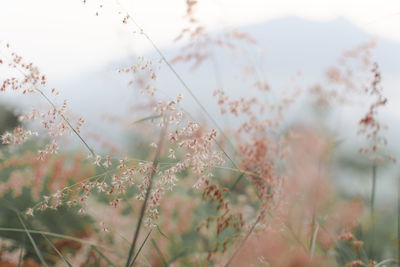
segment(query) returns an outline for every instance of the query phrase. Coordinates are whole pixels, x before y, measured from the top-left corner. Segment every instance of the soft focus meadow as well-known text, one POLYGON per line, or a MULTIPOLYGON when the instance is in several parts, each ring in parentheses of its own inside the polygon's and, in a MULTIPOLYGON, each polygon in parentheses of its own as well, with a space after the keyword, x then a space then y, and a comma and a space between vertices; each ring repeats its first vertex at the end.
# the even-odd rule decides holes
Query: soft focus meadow
MULTIPOLYGON (((215 59, 215 51, 224 51, 232 62, 249 56, 242 48, 259 51, 257 37, 236 29, 213 34, 196 18, 197 0, 186 0, 185 26, 175 41, 181 52, 173 58, 167 58, 151 37, 117 0, 115 18, 154 48, 155 56, 148 58, 144 55, 125 61, 116 71, 123 80, 129 79, 129 88, 139 96, 124 116, 108 118, 110 133, 117 124, 124 125, 124 142, 115 140, 115 134, 92 131, 87 120, 68 105, 73 99, 63 99, 63 88, 56 88, 34 62, 15 51, 11 40, 0 40, 0 94, 12 93, 22 99, 41 99, 38 105, 16 111, 12 105, 2 101, 0 108, 0 266, 269 266, 284 267, 307 266, 397 266, 400 252, 398 219, 400 215, 397 197, 385 202, 377 202, 381 174, 386 170, 392 169, 394 185, 384 191, 391 196, 397 196, 399 174, 394 152, 385 135, 389 127, 379 117, 388 102, 382 82, 385 76, 374 58, 374 49, 378 41, 370 40, 348 49, 334 62, 327 62, 323 77, 315 77, 314 86, 305 88, 296 84, 297 74, 285 89, 275 88, 262 76, 258 65, 231 64, 238 70, 245 85, 240 96, 233 94, 220 82, 219 87, 212 88, 214 103, 204 103, 188 81, 176 69, 177 63, 187 67, 195 76, 200 66, 215 59), (337 127, 329 118, 338 108, 349 114, 360 114, 350 129, 337 127), (160 69, 172 75, 183 90, 174 95, 165 93, 159 80, 160 69), (337 178, 349 170, 359 178, 356 182, 337 178), (349 132, 355 135, 356 142, 345 142, 349 132), (362 195, 357 187, 366 188, 362 195), (192 101, 189 109, 184 101, 192 101)), ((95 16, 101 16, 105 7, 100 0, 95 16)), ((97 98, 78 100, 89 107, 97 98)), ((219 80, 219 71, 216 67, 212 79, 219 80)), ((83 1, 82 8, 89 4, 83 1)))

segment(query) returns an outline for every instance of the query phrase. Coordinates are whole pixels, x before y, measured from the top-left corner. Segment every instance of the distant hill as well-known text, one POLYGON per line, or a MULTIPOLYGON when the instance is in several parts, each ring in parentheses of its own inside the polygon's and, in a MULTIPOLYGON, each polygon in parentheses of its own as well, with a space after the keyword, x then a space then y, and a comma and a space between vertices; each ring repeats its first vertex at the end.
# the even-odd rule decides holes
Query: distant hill
MULTIPOLYGON (((234 97, 251 94, 247 86, 249 82, 241 77, 240 64, 256 65, 259 76, 266 79, 270 83, 273 93, 266 98, 273 100, 273 95, 278 94, 282 88, 289 87, 291 78, 299 71, 303 73, 297 83, 304 87, 308 86, 320 80, 325 69, 335 63, 343 51, 364 43, 373 37, 354 25, 342 18, 324 22, 310 21, 295 17, 289 17, 267 21, 263 24, 251 25, 239 29, 252 35, 258 42, 257 46, 268 51, 262 59, 251 45, 245 45, 241 48, 248 52, 242 55, 233 55, 225 49, 216 48, 213 52, 215 59, 206 61, 194 72, 190 70, 190 64, 176 64, 175 68, 200 100, 212 114, 217 114, 216 101, 211 95, 213 90, 219 86, 217 79, 221 80, 222 86, 228 93, 234 97)), ((57 81, 56 85, 68 100, 70 105, 75 112, 84 116, 97 127, 104 128, 104 132, 110 132, 109 127, 97 119, 103 114, 126 114, 128 105, 134 104, 142 96, 127 86, 131 76, 116 73, 116 68, 134 64, 136 57, 132 57, 132 61, 128 59, 123 59, 101 66, 88 73, 84 73, 78 77, 69 77, 62 81, 57 81)), ((400 102, 400 95, 397 89, 399 82, 400 44, 389 40, 381 39, 378 46, 374 51, 374 57, 380 64, 387 93, 390 96, 390 114, 400 114, 397 104, 391 106, 393 102, 400 102)), ((166 66, 164 66, 158 76, 158 88, 172 97, 181 91, 185 96, 185 108, 200 115, 198 107, 166 66)), ((160 48, 169 60, 181 51, 176 47, 160 48)), ((144 56, 148 58, 158 59, 155 53, 144 56)), ((225 119, 220 123, 226 123, 225 119)))

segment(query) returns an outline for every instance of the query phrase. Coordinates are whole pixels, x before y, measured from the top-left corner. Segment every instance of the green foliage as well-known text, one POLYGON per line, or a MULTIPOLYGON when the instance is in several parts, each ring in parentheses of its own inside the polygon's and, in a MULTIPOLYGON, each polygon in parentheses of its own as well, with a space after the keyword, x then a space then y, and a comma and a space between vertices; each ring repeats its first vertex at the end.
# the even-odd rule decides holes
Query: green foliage
MULTIPOLYGON (((0 195, 0 228, 25 229, 32 230, 79 237, 84 237, 91 234, 93 219, 86 215, 82 215, 78 214, 78 207, 71 207, 61 206, 56 209, 58 210, 46 209, 40 212, 35 212, 34 216, 28 216, 24 214, 28 209, 33 207, 43 200, 43 196, 51 194, 51 191, 48 186, 51 173, 46 174, 37 181, 40 191, 38 195, 33 192, 33 188, 29 186, 21 185, 19 179, 28 179, 27 175, 34 175, 35 167, 30 165, 28 162, 14 165, 4 165, 6 159, 12 158, 8 147, 3 147, 1 152, 3 156, 0 160, 0 183, 4 183, 9 182, 11 176, 16 173, 22 173, 23 175, 17 178, 17 182, 0 195)), ((11 241, 12 245, 9 249, 11 251, 24 248, 25 250, 24 258, 32 258, 40 262, 38 254, 35 250, 35 243, 46 262, 51 265, 60 260, 54 249, 48 242, 44 236, 38 233, 30 233, 32 239, 31 243, 26 231, 0 231, 0 239, 11 241)), ((72 253, 76 252, 79 247, 75 241, 55 244, 60 253, 68 252, 72 253)), ((26 155, 30 156, 29 151, 37 149, 37 145, 33 142, 29 142, 19 147, 18 151, 13 151, 14 155, 21 156, 26 155)), ((52 241, 57 243, 57 238, 52 241)))
POLYGON ((2 133, 6 131, 9 131, 13 129, 18 126, 19 122, 18 121, 18 117, 11 109, 6 106, 2 105, 0 105, 0 133, 2 133))
MULTIPOLYGON (((77 208, 68 208, 63 206, 56 210, 52 210, 48 209, 42 212, 37 213, 32 217, 25 217, 25 223, 28 230, 38 230, 61 234, 83 236, 87 235, 92 219, 88 216, 82 216, 77 213, 77 208)), ((16 196, 10 191, 0 197, 0 227, 5 228, 23 228, 15 211, 23 212, 36 204, 32 197, 31 189, 24 187, 20 196, 16 196)), ((23 257, 38 259, 36 253, 32 244, 27 241, 26 234, 22 232, 14 232, 0 231, 0 237, 12 240, 15 245, 14 249, 21 247, 26 248, 26 253, 23 257)), ((43 236, 36 234, 32 234, 32 238, 37 245, 47 261, 54 262, 54 256, 52 252, 52 248, 47 244, 43 236)), ((66 246, 64 249, 73 251, 73 246, 66 246)))

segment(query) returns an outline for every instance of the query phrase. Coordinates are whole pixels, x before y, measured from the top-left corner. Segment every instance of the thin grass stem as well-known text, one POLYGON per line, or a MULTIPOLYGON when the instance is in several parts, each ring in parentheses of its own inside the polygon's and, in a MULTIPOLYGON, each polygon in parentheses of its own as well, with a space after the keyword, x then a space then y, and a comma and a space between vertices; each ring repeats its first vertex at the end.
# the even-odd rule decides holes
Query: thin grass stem
POLYGON ((38 248, 36 243, 27 229, 25 224, 22 219, 18 213, 16 213, 19 220, 24 229, 24 230, 28 237, 31 242, 32 245, 40 261, 44 267, 47 267, 47 265, 43 257, 38 248))
POLYGON ((129 267, 132 267, 136 261, 136 260, 144 246, 147 241, 149 237, 152 232, 153 228, 152 230, 151 228, 143 242, 142 243, 138 251, 134 257, 129 267))
POLYGON ((42 234, 42 236, 48 243, 58 255, 59 257, 63 259, 63 260, 66 264, 67 265, 70 267, 72 267, 71 263, 68 260, 54 245, 46 236, 42 234))
POLYGON ((376 188, 377 168, 377 166, 375 162, 374 163, 372 167, 372 181, 371 196, 370 211, 371 229, 371 233, 370 248, 369 255, 370 259, 373 259, 374 257, 375 228, 375 206, 376 188))
POLYGON ((166 128, 164 127, 162 131, 161 131, 159 143, 157 147, 157 150, 153 161, 151 174, 150 175, 149 183, 144 200, 144 201, 141 207, 140 213, 133 238, 129 251, 127 260, 125 266, 129 267, 133 256, 137 240, 138 240, 139 235, 142 223, 145 213, 148 201, 152 187, 153 179, 156 172, 156 169, 158 165, 158 159, 161 152, 162 143, 164 139, 166 128))

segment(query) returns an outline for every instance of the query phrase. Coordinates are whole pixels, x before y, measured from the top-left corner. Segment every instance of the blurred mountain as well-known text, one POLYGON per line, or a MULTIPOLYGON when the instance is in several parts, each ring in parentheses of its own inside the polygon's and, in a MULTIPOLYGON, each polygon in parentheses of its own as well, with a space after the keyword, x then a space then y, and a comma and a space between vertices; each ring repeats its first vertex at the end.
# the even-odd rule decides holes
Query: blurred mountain
MULTIPOLYGON (((329 65, 335 63, 339 55, 345 50, 351 49, 366 42, 374 37, 343 18, 339 18, 325 22, 319 22, 306 20, 296 17, 289 17, 287 18, 274 20, 258 25, 254 25, 243 28, 243 32, 249 32, 259 40, 263 47, 269 49, 268 59, 266 62, 272 72, 275 68, 275 71, 282 70, 287 71, 288 68, 299 68, 303 71, 316 71, 329 65)), ((398 71, 398 63, 400 59, 400 44, 396 42, 384 39, 378 39, 378 46, 374 51, 374 56, 382 65, 382 71, 385 73, 398 71)))
MULTIPOLYGON (((246 53, 237 55, 225 49, 215 48, 213 52, 213 58, 204 62, 196 71, 191 71, 191 64, 176 63, 175 68, 200 100, 209 105, 213 105, 214 101, 210 101, 211 92, 221 86, 232 95, 239 96, 247 89, 247 81, 241 77, 243 66, 254 66, 260 78, 265 79, 271 84, 272 89, 290 85, 291 78, 300 70, 302 75, 298 82, 304 86, 321 80, 324 70, 331 65, 336 63, 342 52, 367 42, 373 37, 354 25, 342 18, 324 22, 310 21, 295 17, 287 17, 241 28, 241 32, 248 33, 257 40, 257 47, 250 45, 244 45, 240 48, 246 53), (262 58, 256 51, 256 47, 267 51, 262 58)), ((132 104, 139 95, 135 93, 129 88, 128 81, 134 78, 125 74, 118 74, 115 69, 136 64, 136 55, 130 58, 117 60, 78 77, 68 77, 65 81, 56 81, 66 97, 78 112, 83 111, 88 114, 115 113, 125 112, 124 105, 132 104), (86 101, 91 105, 83 105, 82 101, 86 101)), ((373 53, 373 58, 379 62, 383 75, 384 83, 398 76, 398 65, 400 61, 400 43, 384 39, 380 39, 377 47, 373 53)), ((164 65, 159 74, 157 87, 172 97, 180 91, 185 94, 185 90, 164 65)), ((180 54, 179 43, 178 43, 176 47, 161 48, 163 52, 169 60, 180 54)), ((159 56, 155 54, 146 54, 144 58, 157 60, 159 56)), ((392 87, 392 83, 385 86, 392 87)), ((188 95, 185 101, 191 98, 188 95)))
MULTIPOLYGON (((249 25, 240 29, 241 32, 249 33, 258 42, 255 46, 243 43, 240 46, 240 52, 219 48, 213 48, 211 57, 193 71, 192 64, 182 63, 175 64, 174 67, 208 111, 224 126, 233 122, 226 118, 220 119, 216 105, 216 99, 212 97, 212 90, 223 87, 231 97, 237 97, 254 94, 268 101, 276 101, 283 89, 298 86, 306 88, 323 79, 323 74, 326 68, 336 63, 342 52, 367 42, 374 37, 343 18, 323 22, 306 20, 296 17, 286 17, 255 25, 249 25), (249 89, 249 85, 258 79, 268 81, 272 91, 261 95, 255 90, 249 89), (296 82, 291 81, 300 70, 302 75, 296 78, 296 82), (262 55, 258 54, 259 49, 267 51, 262 55), (250 68, 251 72, 244 74, 250 68)), ((142 118, 147 113, 131 112, 128 107, 146 98, 129 85, 129 81, 140 79, 130 74, 117 73, 116 69, 137 63, 137 55, 133 55, 129 58, 119 59, 77 77, 67 77, 63 80, 50 83, 62 92, 62 98, 68 99, 69 106, 76 113, 87 119, 90 128, 115 139, 120 138, 121 131, 111 123, 101 119, 103 115, 129 115, 132 121, 142 118)), ((400 43, 381 38, 373 52, 373 58, 380 64, 386 93, 389 97, 389 103, 386 109, 387 121, 399 121, 400 110, 396 104, 400 99, 397 87, 400 78, 398 66, 400 59, 400 43)), ((197 105, 169 69, 164 64, 157 75, 158 79, 155 85, 159 90, 161 96, 167 95, 173 99, 179 92, 185 95, 183 107, 193 114, 203 116, 197 105)), ((160 48, 168 60, 180 54, 182 42, 175 46, 160 48)), ((150 53, 144 57, 156 61, 160 57, 155 53, 150 53)), ((301 109, 293 111, 297 116, 301 116, 301 109)), ((220 32, 214 32, 212 36, 217 36, 220 32)))

